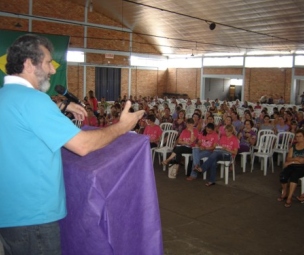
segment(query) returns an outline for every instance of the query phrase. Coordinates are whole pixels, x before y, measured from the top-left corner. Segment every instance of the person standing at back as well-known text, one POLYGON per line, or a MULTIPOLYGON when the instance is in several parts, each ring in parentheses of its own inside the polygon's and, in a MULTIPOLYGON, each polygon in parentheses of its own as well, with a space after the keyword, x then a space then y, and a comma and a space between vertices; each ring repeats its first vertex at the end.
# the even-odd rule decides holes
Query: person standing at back
POLYGON ((16 255, 34 255, 38 254, 51 255, 60 255, 61 251, 58 221, 66 216, 65 187, 64 188, 61 152, 62 146, 81 156, 106 146, 118 137, 132 129, 137 122, 142 116, 144 112, 129 113, 128 111, 132 104, 129 102, 122 113, 120 122, 107 128, 83 131, 77 127, 65 116, 60 112, 65 110, 72 113, 76 119, 83 120, 87 114, 83 106, 73 103, 63 102, 56 105, 46 93, 50 86, 49 78, 57 72, 53 67, 51 54, 53 47, 49 40, 38 35, 28 34, 18 38, 8 49, 6 69, 8 75, 4 80, 4 85, 0 90, 0 160, 1 164, 0 173, 0 238, 4 246, 5 254, 16 255))

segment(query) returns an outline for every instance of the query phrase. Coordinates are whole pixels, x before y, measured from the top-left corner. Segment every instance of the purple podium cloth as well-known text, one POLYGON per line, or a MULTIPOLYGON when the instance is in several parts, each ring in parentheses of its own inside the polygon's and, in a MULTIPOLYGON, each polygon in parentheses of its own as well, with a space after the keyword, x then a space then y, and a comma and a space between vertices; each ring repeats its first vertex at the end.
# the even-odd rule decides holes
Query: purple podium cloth
POLYGON ((83 158, 63 148, 62 152, 67 201, 67 208, 68 214, 66 218, 60 221, 62 249, 62 255, 163 255, 163 249, 160 216, 149 142, 146 136, 129 133, 120 137, 104 148, 91 153, 83 158))

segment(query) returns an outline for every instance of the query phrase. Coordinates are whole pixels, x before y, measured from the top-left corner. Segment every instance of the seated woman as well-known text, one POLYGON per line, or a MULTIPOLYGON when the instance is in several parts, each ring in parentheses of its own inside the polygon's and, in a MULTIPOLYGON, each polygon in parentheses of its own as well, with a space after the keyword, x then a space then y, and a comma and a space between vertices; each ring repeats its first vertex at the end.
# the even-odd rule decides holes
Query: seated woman
POLYGON ((146 120, 147 124, 147 125, 144 130, 143 134, 148 136, 150 140, 150 147, 152 148, 157 147, 161 137, 162 131, 160 127, 160 126, 155 124, 155 117, 152 113, 151 115, 148 115, 146 120))
POLYGON ((197 171, 194 170, 198 168, 199 167, 201 158, 205 157, 209 157, 213 151, 215 147, 218 142, 218 135, 215 131, 215 125, 212 123, 208 123, 203 131, 203 132, 198 135, 198 147, 194 147, 192 151, 193 161, 191 175, 186 179, 190 181, 197 178, 197 171))
POLYGON ((256 132, 252 130, 254 124, 252 120, 246 120, 244 123, 244 128, 240 133, 239 131, 238 137, 240 141, 240 147, 238 151, 238 153, 245 152, 249 152, 251 146, 255 145, 257 136, 256 132))
POLYGON ((210 112, 213 114, 213 113, 217 113, 218 111, 217 107, 215 106, 215 102, 213 101, 212 100, 211 105, 208 110, 210 112))
POLYGON ((183 130, 177 141, 177 145, 174 148, 172 153, 167 159, 162 162, 163 165, 167 165, 175 156, 175 161, 176 165, 181 163, 182 154, 185 153, 192 153, 192 149, 195 145, 196 140, 198 136, 198 131, 194 126, 194 121, 192 118, 188 118, 186 122, 187 126, 187 128, 183 130))
POLYGON ((264 122, 260 125, 259 130, 273 130, 274 132, 274 126, 271 122, 270 120, 270 116, 269 115, 265 115, 263 120, 264 122))
POLYGON ((284 116, 281 116, 281 114, 278 118, 278 124, 275 125, 275 133, 277 134, 281 132, 288 132, 290 127, 285 123, 284 116))
POLYGON ((235 133, 234 127, 232 125, 228 125, 225 127, 226 135, 227 136, 223 136, 220 138, 219 145, 221 148, 221 150, 214 150, 207 160, 201 165, 201 168, 199 168, 195 169, 199 172, 202 172, 209 171, 209 179, 207 183, 206 184, 207 187, 214 185, 215 183, 216 178, 217 162, 223 160, 231 160, 231 157, 235 157, 239 148, 239 141, 237 137, 236 137, 234 133, 235 133))
MULTIPOLYGON (((298 184, 299 178, 304 177, 304 130, 300 129, 296 131, 295 140, 296 138, 296 144, 292 145, 292 146, 289 150, 287 158, 285 163, 284 168, 280 175, 280 180, 282 187, 282 192, 281 196, 277 199, 279 202, 287 199, 284 205, 287 209, 291 206, 293 194, 298 184), (289 182, 289 191, 288 188, 288 180, 289 182)), ((301 202, 304 201, 303 193, 301 196, 296 198, 301 202)))
POLYGON ((228 125, 232 125, 232 117, 230 116, 226 116, 226 118, 224 120, 224 124, 218 127, 218 133, 219 137, 225 136, 226 134, 225 127, 228 125))
POLYGON ((178 114, 178 117, 175 121, 174 119, 173 126, 173 130, 174 130, 178 131, 178 135, 180 135, 183 130, 187 127, 185 121, 185 119, 186 115, 185 110, 180 110, 178 114))
POLYGON ((201 115, 197 114, 199 113, 194 113, 192 116, 193 121, 194 119, 194 127, 200 132, 202 129, 202 122, 201 115))

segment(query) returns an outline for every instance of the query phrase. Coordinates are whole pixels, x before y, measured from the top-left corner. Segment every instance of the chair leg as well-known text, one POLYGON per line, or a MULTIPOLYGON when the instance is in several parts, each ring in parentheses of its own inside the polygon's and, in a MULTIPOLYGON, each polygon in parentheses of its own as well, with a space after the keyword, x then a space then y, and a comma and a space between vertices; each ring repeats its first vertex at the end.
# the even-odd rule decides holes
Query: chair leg
POLYGON ((233 174, 233 181, 235 181, 235 164, 233 162, 232 166, 233 174))
POLYGON ((189 157, 187 156, 183 157, 185 158, 185 175, 187 175, 187 169, 189 161, 189 157))
POLYGON ((207 174, 206 170, 203 174, 203 180, 206 180, 207 174))
POLYGON ((221 164, 220 171, 220 178, 223 178, 224 176, 224 165, 221 164))
POLYGON ((283 168, 286 160, 286 154, 284 151, 282 154, 282 166, 283 168))
POLYGON ((277 158, 277 166, 281 165, 280 164, 280 157, 281 159, 280 153, 278 153, 277 158))
POLYGON ((253 168, 255 156, 253 154, 251 165, 251 173, 253 170, 253 168))
MULTIPOLYGON (((163 152, 163 159, 164 161, 166 157, 166 153, 164 152, 163 152)), ((167 166, 163 165, 163 171, 166 171, 166 167, 167 166)))
POLYGON ((228 183, 229 171, 229 165, 226 165, 225 163, 225 185, 229 184, 228 183))
POLYGON ((263 163, 264 167, 264 176, 266 176, 267 172, 267 165, 268 161, 267 158, 263 158, 264 164, 263 163))

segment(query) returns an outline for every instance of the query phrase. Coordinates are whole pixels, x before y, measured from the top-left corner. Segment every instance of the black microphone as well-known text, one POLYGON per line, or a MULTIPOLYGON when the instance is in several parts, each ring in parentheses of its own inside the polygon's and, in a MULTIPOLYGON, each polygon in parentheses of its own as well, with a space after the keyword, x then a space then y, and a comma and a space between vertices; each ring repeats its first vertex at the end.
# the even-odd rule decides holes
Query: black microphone
POLYGON ((69 101, 82 105, 84 108, 84 105, 76 96, 69 92, 68 91, 66 88, 61 85, 56 85, 55 87, 55 91, 60 94, 66 97, 69 101))

